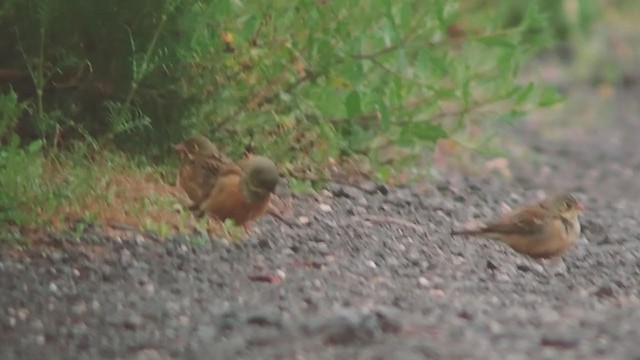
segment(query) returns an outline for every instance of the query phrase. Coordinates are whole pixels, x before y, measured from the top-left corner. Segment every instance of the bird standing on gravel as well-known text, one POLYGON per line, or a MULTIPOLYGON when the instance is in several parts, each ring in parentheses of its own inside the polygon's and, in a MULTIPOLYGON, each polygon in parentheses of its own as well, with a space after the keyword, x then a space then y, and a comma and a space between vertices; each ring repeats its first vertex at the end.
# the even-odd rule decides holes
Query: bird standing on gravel
POLYGON ((527 255, 533 258, 551 258, 558 257, 577 242, 581 230, 578 215, 583 209, 582 205, 570 194, 560 194, 543 200, 537 203, 521 207, 510 212, 480 228, 467 230, 453 230, 450 235, 480 235, 484 234, 503 242, 519 253, 527 255))
POLYGON ((243 226, 248 233, 248 223, 266 212, 292 227, 292 223, 287 220, 271 205, 269 201, 279 180, 279 174, 274 162, 264 156, 250 156, 235 163, 217 148, 212 142, 202 135, 196 135, 174 146, 174 149, 180 153, 181 162, 176 183, 185 191, 192 203, 188 208, 198 217, 207 214, 222 221, 231 218, 239 225, 243 226))
POLYGON ((231 219, 235 221, 237 225, 241 226, 249 233, 248 223, 266 213, 269 209, 269 199, 274 192, 279 181, 279 175, 278 170, 274 162, 263 156, 252 156, 236 164, 229 165, 221 169, 216 183, 206 199, 199 205, 199 210, 214 218, 221 220, 231 219))

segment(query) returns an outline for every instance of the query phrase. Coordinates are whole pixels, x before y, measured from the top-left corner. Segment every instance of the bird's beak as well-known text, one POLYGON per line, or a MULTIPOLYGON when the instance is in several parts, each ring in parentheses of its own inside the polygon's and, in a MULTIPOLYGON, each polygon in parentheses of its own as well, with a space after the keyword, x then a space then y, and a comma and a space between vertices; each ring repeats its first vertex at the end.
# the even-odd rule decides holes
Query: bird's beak
POLYGON ((580 211, 580 212, 585 210, 585 206, 580 203, 579 202, 576 206, 576 210, 580 211))
POLYGON ((173 146, 174 150, 175 150, 179 152, 186 152, 187 149, 186 148, 184 144, 180 143, 173 146))

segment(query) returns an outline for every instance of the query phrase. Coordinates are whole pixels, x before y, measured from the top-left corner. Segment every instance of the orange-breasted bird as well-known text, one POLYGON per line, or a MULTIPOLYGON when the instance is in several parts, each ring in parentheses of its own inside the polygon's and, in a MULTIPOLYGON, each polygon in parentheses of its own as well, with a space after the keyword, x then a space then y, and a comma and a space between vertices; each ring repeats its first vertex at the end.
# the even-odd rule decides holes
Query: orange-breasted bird
POLYGON ((176 183, 185 191, 192 202, 189 208, 198 218, 206 214, 221 221, 232 219, 248 232, 248 223, 267 212, 291 226, 290 222, 285 219, 271 206, 269 201, 279 181, 279 172, 274 162, 263 156, 250 156, 235 163, 230 159, 205 137, 199 134, 188 139, 183 143, 173 146, 181 154, 181 162, 176 183))
POLYGON ((223 221, 227 219, 233 219, 237 225, 241 226, 249 233, 248 223, 268 212, 270 196, 274 193, 279 180, 278 170, 274 162, 263 156, 252 156, 236 164, 232 164, 221 169, 216 183, 206 199, 200 204, 200 210, 211 217, 223 221))

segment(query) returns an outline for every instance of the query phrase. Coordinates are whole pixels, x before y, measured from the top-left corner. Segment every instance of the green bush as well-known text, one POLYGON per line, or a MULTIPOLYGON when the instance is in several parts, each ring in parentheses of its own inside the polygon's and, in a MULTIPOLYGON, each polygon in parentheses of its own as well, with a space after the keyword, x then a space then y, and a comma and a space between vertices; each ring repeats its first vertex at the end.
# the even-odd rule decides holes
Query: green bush
POLYGON ((20 135, 24 138, 42 138, 50 145, 52 139, 95 139, 98 147, 116 145, 129 151, 141 151, 155 159, 168 153, 170 144, 195 131, 207 134, 235 157, 248 147, 272 156, 292 170, 346 155, 366 154, 375 165, 390 144, 405 147, 408 161, 440 137, 460 135, 468 124, 500 125, 536 107, 552 104, 559 99, 553 90, 516 80, 524 61, 550 42, 545 15, 537 6, 540 1, 530 1, 517 21, 508 22, 509 12, 500 10, 520 0, 488 3, 482 1, 304 0, 245 1, 164 0, 110 1, 84 0, 6 0, 0 8, 0 31, 6 35, 0 45, 0 67, 5 84, 1 91, 15 90, 32 111, 21 117, 20 135))
POLYGON ((25 109, 24 104, 19 103, 15 93, 11 92, 0 95, 0 134, 6 135, 1 139, 5 144, 0 150, 0 234, 7 234, 5 225, 21 225, 37 222, 38 218, 47 216, 32 210, 37 208, 51 210, 49 198, 50 193, 42 179, 44 163, 41 151, 42 141, 34 141, 24 148, 20 146, 20 139, 15 135, 5 136, 10 133, 6 129, 12 129, 17 119, 25 109))

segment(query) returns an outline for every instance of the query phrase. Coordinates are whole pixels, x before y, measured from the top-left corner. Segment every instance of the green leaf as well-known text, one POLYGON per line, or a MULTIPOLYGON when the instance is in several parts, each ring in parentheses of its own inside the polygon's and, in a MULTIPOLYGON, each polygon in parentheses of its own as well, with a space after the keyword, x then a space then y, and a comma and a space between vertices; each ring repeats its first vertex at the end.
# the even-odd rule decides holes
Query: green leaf
POLYGON ((541 13, 536 4, 530 3, 526 11, 522 24, 522 26, 536 28, 541 27, 545 25, 545 15, 541 13))
POLYGON ((391 125, 391 117, 390 113, 389 108, 385 99, 380 99, 380 102, 378 103, 378 107, 377 107, 380 114, 381 120, 380 119, 381 129, 384 131, 388 131, 391 125))
POLYGON ((435 14, 439 25, 444 28, 446 25, 445 6, 444 1, 440 0, 436 0, 434 6, 435 4, 435 14))
POLYGON ((250 16, 246 18, 242 27, 241 33, 242 37, 246 39, 250 39, 253 35, 258 27, 259 22, 260 18, 254 14, 251 14, 250 16))
POLYGON ((389 178, 391 174, 392 169, 391 166, 387 165, 381 165, 378 169, 377 174, 378 178, 379 178, 383 181, 387 181, 389 178))
POLYGON ((416 141, 415 137, 411 134, 407 132, 402 131, 398 138, 395 140, 395 144, 402 147, 410 147, 415 146, 416 142, 416 141))
POLYGON ((13 133, 11 136, 11 138, 9 144, 9 148, 14 149, 15 149, 19 146, 21 141, 20 140, 19 136, 17 134, 13 133))
POLYGON ((526 112, 522 111, 514 110, 508 113, 498 116, 498 121, 506 123, 512 123, 521 119, 526 115, 526 112))
POLYGON ((402 26, 402 30, 405 31, 410 28, 414 21, 415 17, 414 13, 413 8, 416 3, 409 1, 405 1, 400 3, 403 5, 397 4, 401 6, 400 21, 400 26, 402 26))
POLYGON ((327 37, 323 35, 314 38, 317 40, 316 44, 316 48, 315 57, 317 57, 320 68, 326 68, 330 66, 332 57, 335 52, 334 46, 331 44, 331 40, 327 37))
POLYGON ((32 154, 35 153, 41 149, 43 145, 43 141, 41 140, 38 140, 31 142, 27 148, 28 152, 32 154))
POLYGON ((431 142, 434 142, 439 139, 447 137, 447 133, 442 127, 441 125, 423 121, 417 122, 418 121, 409 123, 403 127, 401 131, 401 135, 407 135, 419 140, 431 142))
POLYGON ((449 66, 449 60, 446 53, 442 54, 434 54, 427 57, 430 63, 431 67, 431 71, 438 75, 447 75, 450 73, 449 66))
POLYGON ((336 117, 340 118, 345 116, 344 105, 344 100, 340 93, 335 90, 332 86, 318 86, 311 92, 309 97, 322 115, 327 118, 336 117))
POLYGON ((361 98, 358 91, 355 90, 348 94, 345 100, 345 106, 348 118, 352 118, 358 116, 362 114, 361 98))
POLYGON ((518 49, 518 45, 502 36, 487 36, 485 37, 480 37, 476 38, 477 41, 485 45, 490 46, 500 47, 512 50, 518 49))
POLYGON ((355 86, 363 82, 364 79, 366 79, 366 76, 364 72, 362 62, 353 62, 353 63, 342 66, 339 68, 341 69, 340 74, 342 75, 347 79, 355 86))
POLYGON ((514 98, 514 102, 517 106, 523 103, 528 100, 534 89, 534 84, 530 82, 527 86, 517 89, 516 94, 514 98))
POLYGON ((456 90, 451 88, 439 88, 441 89, 435 88, 437 89, 434 89, 435 94, 438 98, 442 100, 447 99, 452 99, 457 97, 456 92, 456 90))
POLYGON ((352 54, 361 54, 363 51, 364 46, 363 45, 364 41, 362 36, 357 36, 359 37, 354 38, 349 41, 348 47, 348 51, 352 54))
POLYGON ((419 49, 417 53, 416 59, 414 64, 416 71, 418 71, 422 73, 425 73, 431 70, 430 66, 431 60, 427 51, 423 49, 419 49))
POLYGON ((557 89, 551 86, 545 86, 542 91, 538 103, 539 106, 546 107, 562 102, 564 98, 557 90, 557 89))
POLYGON ((214 12, 215 12, 217 16, 220 16, 220 18, 224 18, 227 14, 232 13, 233 5, 233 1, 229 0, 222 0, 224 1, 220 1, 212 2, 212 8, 214 12))

